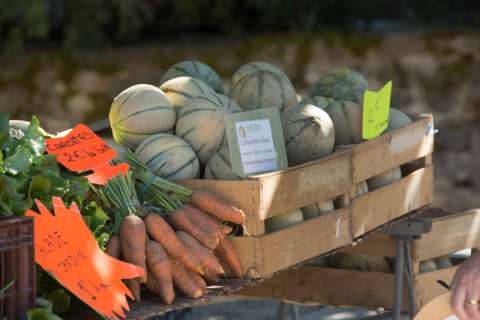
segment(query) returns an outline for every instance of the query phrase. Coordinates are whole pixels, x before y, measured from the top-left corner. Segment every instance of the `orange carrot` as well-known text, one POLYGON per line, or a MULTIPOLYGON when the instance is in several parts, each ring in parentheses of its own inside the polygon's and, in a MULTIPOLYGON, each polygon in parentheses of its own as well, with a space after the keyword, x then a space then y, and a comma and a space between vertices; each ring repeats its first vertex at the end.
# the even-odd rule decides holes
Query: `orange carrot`
POLYGON ((232 205, 225 202, 216 196, 211 193, 204 191, 193 191, 191 198, 191 203, 198 208, 209 213, 223 221, 227 221, 232 222, 238 224, 245 224, 246 217, 243 210, 239 209, 232 205))
MULTIPOLYGON (((174 294, 171 269, 171 262, 163 248, 162 248, 158 242, 151 240, 147 242, 146 249, 147 264, 149 272, 156 278, 150 282, 150 286, 156 290, 150 289, 161 296, 165 303, 170 304, 174 298, 174 294)), ((147 287, 148 285, 150 276, 147 276, 147 287)))
POLYGON ((146 287, 151 291, 156 294, 160 296, 165 303, 169 305, 172 303, 175 298, 175 295, 173 287, 173 281, 170 272, 170 282, 166 283, 159 280, 149 271, 148 273, 146 287))
POLYGON ((120 238, 116 235, 112 235, 107 242, 105 252, 107 254, 114 258, 119 259, 121 255, 121 247, 120 238))
POLYGON ((179 208, 178 208, 168 215, 168 220, 172 226, 178 230, 181 230, 189 233, 200 242, 207 247, 213 250, 217 246, 219 242, 217 234, 208 230, 202 229, 201 225, 194 222, 189 216, 191 215, 192 207, 188 205, 185 205, 179 208))
POLYGON ((172 275, 175 286, 179 288, 183 292, 189 296, 196 299, 199 298, 203 295, 203 291, 188 274, 182 263, 177 260, 172 260, 172 275))
POLYGON ((134 279, 125 279, 127 287, 131 290, 131 291, 136 302, 137 300, 137 302, 141 301, 140 284, 138 280, 134 279))
POLYGON ((143 220, 139 217, 134 215, 130 215, 123 218, 118 234, 120 239, 122 253, 125 261, 140 267, 144 270, 144 274, 138 278, 140 283, 146 283, 147 277, 146 259, 145 250, 146 229, 143 220))
POLYGON ((225 274, 220 264, 214 255, 213 251, 205 247, 189 234, 183 231, 177 231, 177 235, 184 244, 189 251, 196 256, 202 265, 203 270, 206 271, 208 270, 215 274, 225 274))
POLYGON ((207 213, 195 207, 190 205, 186 205, 185 208, 187 212, 188 217, 193 223, 197 225, 203 230, 211 234, 216 234, 216 238, 217 242, 215 248, 218 244, 219 238, 223 236, 222 229, 222 222, 215 217, 210 215, 207 213))
POLYGON ((188 268, 202 275, 205 273, 197 257, 188 251, 185 247, 182 241, 179 240, 172 229, 164 219, 160 215, 153 213, 146 215, 145 222, 148 232, 163 248, 170 256, 180 261, 188 268))
POLYGON ((221 238, 219 245, 216 250, 228 266, 233 272, 237 277, 242 278, 243 274, 241 265, 237 250, 233 245, 229 238, 221 238))

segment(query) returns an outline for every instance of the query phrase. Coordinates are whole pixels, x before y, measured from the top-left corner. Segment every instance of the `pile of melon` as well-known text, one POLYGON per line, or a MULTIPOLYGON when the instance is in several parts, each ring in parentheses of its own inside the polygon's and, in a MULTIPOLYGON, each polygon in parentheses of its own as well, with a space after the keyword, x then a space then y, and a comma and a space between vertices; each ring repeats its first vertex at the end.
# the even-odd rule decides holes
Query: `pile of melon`
MULTIPOLYGON (((336 68, 325 73, 314 83, 307 96, 300 96, 286 73, 272 64, 257 61, 248 63, 238 68, 227 85, 211 67, 198 61, 184 61, 171 66, 162 77, 158 85, 140 84, 127 88, 115 98, 110 109, 109 118, 115 146, 117 150, 131 149, 154 172, 161 177, 172 180, 191 179, 237 180, 241 178, 232 168, 225 130, 224 118, 225 114, 277 106, 280 112, 289 166, 298 165, 328 156, 340 146, 361 143, 362 105, 363 92, 370 87, 365 77, 356 71, 346 68, 336 68)), ((273 232, 324 214, 344 205, 340 199, 332 199, 313 204, 293 212, 281 214, 269 219, 266 224, 267 232, 273 232)), ((356 196, 361 196, 370 190, 380 188, 401 178, 401 168, 395 168, 358 185, 356 189, 356 196)), ((410 118, 397 108, 391 110, 388 132, 411 122, 410 118)))

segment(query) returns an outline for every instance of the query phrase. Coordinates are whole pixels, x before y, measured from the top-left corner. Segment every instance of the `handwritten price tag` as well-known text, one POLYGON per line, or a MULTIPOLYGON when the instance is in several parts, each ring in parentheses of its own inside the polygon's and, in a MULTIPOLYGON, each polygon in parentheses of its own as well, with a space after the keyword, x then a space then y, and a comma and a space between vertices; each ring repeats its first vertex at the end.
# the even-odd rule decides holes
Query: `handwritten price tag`
POLYGON ((392 87, 392 83, 390 80, 380 91, 376 92, 366 90, 364 94, 362 129, 362 138, 369 140, 377 137, 387 128, 389 120, 390 102, 392 87))
POLYGON ((57 161, 71 171, 80 172, 94 170, 93 174, 86 176, 91 183, 100 184, 105 184, 110 177, 117 175, 121 173, 125 175, 128 169, 128 165, 124 163, 112 167, 109 163, 116 155, 116 151, 113 149, 89 128, 83 124, 79 124, 64 137, 48 139, 46 141, 46 149, 47 153, 57 155, 57 161))
POLYGON ((40 201, 35 200, 41 214, 29 210, 24 214, 35 219, 34 227, 35 241, 35 259, 38 264, 58 280, 61 284, 100 314, 110 319, 118 319, 125 316, 124 310, 130 310, 125 295, 133 299, 130 291, 120 280, 135 278, 143 275, 143 269, 110 257, 101 250, 88 227, 84 222, 76 205, 72 204, 71 208, 66 208, 61 198, 53 197, 54 216, 40 201))

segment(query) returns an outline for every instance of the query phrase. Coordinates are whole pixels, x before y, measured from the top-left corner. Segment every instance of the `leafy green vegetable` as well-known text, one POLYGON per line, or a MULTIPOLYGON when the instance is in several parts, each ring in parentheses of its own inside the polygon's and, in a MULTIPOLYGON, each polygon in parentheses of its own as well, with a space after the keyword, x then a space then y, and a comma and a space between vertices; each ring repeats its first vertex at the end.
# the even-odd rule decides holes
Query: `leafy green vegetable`
MULTIPOLYGON (((41 129, 37 117, 32 117, 30 124, 23 134, 16 137, 10 135, 8 114, 0 113, 0 216, 22 216, 27 209, 38 211, 34 199, 40 200, 50 210, 52 210, 52 196, 61 197, 65 204, 70 206, 73 201, 78 205, 84 220, 94 235, 103 250, 110 235, 107 225, 110 221, 109 217, 97 203, 86 199, 89 197, 90 185, 87 179, 80 175, 68 171, 56 161, 56 155, 45 154, 45 139, 46 133, 41 129)), ((51 311, 61 314, 69 308, 71 297, 69 293, 59 285, 57 281, 46 272, 38 267, 37 276, 38 295, 43 298, 39 307, 28 312, 28 320, 56 320, 61 319, 51 311)))

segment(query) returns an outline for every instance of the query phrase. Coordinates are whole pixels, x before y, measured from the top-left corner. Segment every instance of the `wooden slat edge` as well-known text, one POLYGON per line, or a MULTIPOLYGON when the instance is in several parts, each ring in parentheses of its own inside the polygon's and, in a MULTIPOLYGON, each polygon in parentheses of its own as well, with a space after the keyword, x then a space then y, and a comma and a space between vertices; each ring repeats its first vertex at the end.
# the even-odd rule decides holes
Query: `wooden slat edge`
POLYGON ((412 173, 402 179, 382 188, 370 192, 363 196, 353 199, 351 203, 353 227, 353 237, 356 238, 392 220, 421 207, 430 204, 433 199, 433 166, 428 166, 412 173))
POLYGON ((408 162, 427 156, 433 152, 433 117, 426 116, 408 125, 388 133, 386 133, 375 139, 363 142, 353 146, 353 158, 352 171, 354 184, 361 182, 408 162))
POLYGON ((273 216, 291 211, 319 201, 334 199, 343 194, 350 192, 351 186, 351 152, 342 152, 337 156, 323 161, 315 162, 294 170, 286 171, 281 174, 266 176, 259 179, 261 196, 260 195, 261 202, 260 219, 265 219, 273 216))
POLYGON ((480 210, 476 209, 443 217, 437 219, 433 219, 431 232, 424 235, 420 240, 415 242, 416 249, 414 259, 418 261, 423 261, 446 255, 450 253, 469 248, 476 248, 480 247, 480 210))
POLYGON ((252 276, 250 269, 256 271, 252 272, 259 277, 264 277, 302 262, 338 248, 349 245, 352 242, 349 227, 349 208, 344 208, 335 211, 307 221, 283 230, 257 237, 238 237, 232 238, 241 258, 242 267, 247 276, 252 276))

